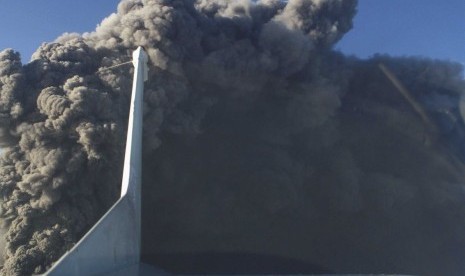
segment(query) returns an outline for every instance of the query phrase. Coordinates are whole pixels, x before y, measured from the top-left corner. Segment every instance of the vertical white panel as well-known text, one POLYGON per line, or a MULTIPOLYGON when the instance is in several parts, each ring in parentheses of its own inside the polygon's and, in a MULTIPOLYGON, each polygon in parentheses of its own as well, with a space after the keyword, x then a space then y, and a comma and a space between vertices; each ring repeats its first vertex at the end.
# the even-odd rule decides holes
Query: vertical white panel
POLYGON ((121 193, 121 197, 85 236, 49 270, 45 275, 95 275, 107 273, 121 268, 139 263, 140 259, 141 217, 141 168, 142 136, 142 114, 144 81, 147 77, 147 67, 148 57, 141 46, 133 54, 133 63, 135 68, 129 117, 123 174, 121 193))

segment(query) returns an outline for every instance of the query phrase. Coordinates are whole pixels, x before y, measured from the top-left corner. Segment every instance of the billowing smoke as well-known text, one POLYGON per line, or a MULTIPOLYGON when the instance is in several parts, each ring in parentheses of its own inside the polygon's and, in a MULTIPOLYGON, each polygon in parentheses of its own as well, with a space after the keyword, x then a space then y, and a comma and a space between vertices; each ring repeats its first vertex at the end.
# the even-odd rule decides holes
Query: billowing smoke
POLYGON ((120 183, 132 74, 131 65, 111 67, 131 60, 131 53, 138 46, 145 46, 150 58, 150 70, 144 100, 143 256, 146 261, 156 263, 157 256, 173 254, 231 253, 238 252, 272 255, 314 264, 335 272, 374 273, 458 274, 465 269, 465 198, 464 148, 465 127, 459 105, 465 86, 462 80, 462 67, 454 63, 425 59, 378 56, 364 62, 335 52, 331 48, 351 27, 357 0, 226 1, 216 0, 128 0, 120 3, 117 12, 105 19, 93 33, 65 34, 52 43, 42 45, 28 64, 22 65, 19 54, 10 49, 0 52, 0 134, 4 152, 0 162, 1 219, 6 233, 5 263, 2 272, 8 276, 43 272, 79 239, 117 198, 120 183), (390 69, 408 90, 413 102, 406 99, 380 69, 379 63, 390 69), (422 107, 430 123, 413 107, 416 103, 422 107))

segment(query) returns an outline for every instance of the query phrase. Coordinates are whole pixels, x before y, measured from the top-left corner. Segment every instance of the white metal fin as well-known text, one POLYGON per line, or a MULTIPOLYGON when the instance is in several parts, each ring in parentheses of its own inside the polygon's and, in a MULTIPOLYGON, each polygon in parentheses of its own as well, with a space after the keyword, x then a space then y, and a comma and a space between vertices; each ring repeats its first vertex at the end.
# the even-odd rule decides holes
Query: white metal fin
POLYGON ((133 54, 133 63, 135 68, 129 117, 124 165, 121 192, 121 197, 110 209, 73 248, 58 260, 45 275, 95 275, 109 273, 127 266, 132 266, 140 262, 141 224, 141 169, 142 137, 142 114, 144 81, 147 77, 147 67, 148 57, 141 46, 133 54))

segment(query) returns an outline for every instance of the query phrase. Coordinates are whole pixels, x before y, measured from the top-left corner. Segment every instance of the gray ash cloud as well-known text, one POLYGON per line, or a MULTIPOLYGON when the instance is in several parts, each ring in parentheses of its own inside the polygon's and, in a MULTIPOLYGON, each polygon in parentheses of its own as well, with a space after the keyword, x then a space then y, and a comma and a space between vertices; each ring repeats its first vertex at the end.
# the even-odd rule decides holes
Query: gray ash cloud
POLYGON ((130 60, 132 51, 138 46, 145 46, 150 58, 150 70, 144 98, 143 256, 147 260, 158 254, 217 252, 246 252, 275 255, 317 264, 339 272, 375 273, 454 274, 463 269, 465 217, 463 123, 459 107, 465 86, 460 64, 427 59, 378 56, 364 62, 335 52, 331 48, 351 27, 357 4, 356 0, 232 1, 204 0, 192 1, 144 0, 120 2, 116 13, 104 19, 94 32, 83 34, 65 34, 52 43, 41 45, 29 64, 22 64, 18 54, 9 48, 0 53, 0 135, 5 151, 0 161, 1 218, 6 234, 4 275, 19 275, 43 272, 81 237, 118 196, 132 77, 130 65, 106 70, 112 66, 130 60), (377 67, 381 62, 396 74, 424 109, 436 127, 433 131, 377 67))

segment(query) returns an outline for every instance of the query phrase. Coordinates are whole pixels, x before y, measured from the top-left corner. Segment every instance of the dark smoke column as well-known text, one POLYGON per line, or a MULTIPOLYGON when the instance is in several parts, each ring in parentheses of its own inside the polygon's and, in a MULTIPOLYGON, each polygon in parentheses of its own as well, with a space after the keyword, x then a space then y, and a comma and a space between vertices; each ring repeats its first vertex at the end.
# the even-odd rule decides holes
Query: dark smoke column
MULTIPOLYGON (((80 38, 74 38, 66 42, 47 44, 36 52, 34 61, 26 65, 21 65, 18 54, 11 50, 1 52, 1 82, 3 143, 8 145, 0 161, 1 186, 1 215, 3 226, 7 229, 6 236, 5 262, 2 273, 6 275, 22 275, 43 272, 79 239, 115 200, 119 191, 116 185, 121 179, 123 135, 124 120, 118 103, 122 97, 103 81, 98 72, 100 64, 109 51, 105 50, 97 51, 91 48, 80 38)), ((124 77, 116 82, 124 89, 124 77)))
POLYGON ((37 50, 31 63, 22 66, 18 53, 8 49, 0 54, 0 125, 2 143, 8 147, 0 163, 1 218, 7 231, 4 274, 27 274, 44 271, 82 236, 118 197, 132 71, 125 67, 104 69, 130 60, 131 50, 140 45, 146 49, 152 64, 144 100, 144 177, 143 236, 143 253, 146 258, 169 253, 242 252, 277 255, 317 264, 341 272, 365 273, 452 274, 463 269, 465 219, 463 159, 464 125, 456 106, 465 88, 461 75, 462 67, 455 64, 425 59, 397 59, 381 56, 365 61, 345 57, 330 48, 351 28, 357 0, 298 0, 288 1, 145 0, 120 2, 117 12, 106 18, 94 32, 86 35, 67 34, 37 50), (433 144, 424 143, 431 134, 418 115, 378 69, 378 63, 384 63, 399 78, 438 128, 433 144))
POLYGON ((290 1, 287 8, 279 1, 228 3, 212 1, 123 1, 118 8, 118 12, 105 19, 96 31, 84 37, 72 34, 63 36, 53 43, 45 44, 35 53, 31 63, 22 66, 18 54, 11 50, 2 51, 0 79, 1 86, 2 142, 8 146, 1 160, 1 217, 7 229, 4 274, 25 274, 42 272, 84 234, 117 197, 122 161, 122 149, 130 86, 130 72, 123 69, 110 71, 102 69, 128 60, 134 45, 143 45, 157 69, 151 75, 152 85, 146 99, 147 110, 145 114, 147 129, 145 135, 147 148, 156 149, 161 142, 159 133, 195 134, 200 131, 200 123, 207 109, 217 97, 210 88, 203 92, 196 91, 197 85, 217 74, 221 90, 243 98, 248 91, 258 91, 266 85, 266 75, 284 72, 289 75, 299 71, 315 47, 334 41, 349 29, 355 1, 290 1), (242 76, 238 72, 256 72, 258 78, 253 86, 251 81, 242 82, 245 87, 237 87, 242 76), (318 23, 319 18, 334 8, 334 15, 318 23), (225 77, 237 83, 232 89, 226 89, 230 82, 221 82, 225 77), (196 70, 201 70, 199 79, 189 79, 196 70), (287 53, 298 51, 303 55, 288 56, 287 53), (247 71, 243 61, 250 59, 247 71), (223 66, 231 62, 231 71, 223 66))
POLYGON ((291 1, 286 5, 278 1, 239 2, 203 1, 148 1, 121 1, 117 12, 105 19, 95 32, 84 36, 65 34, 52 43, 42 45, 34 55, 31 63, 22 65, 18 54, 11 50, 4 50, 0 55, 0 102, 2 143, 6 146, 0 169, 1 217, 6 230, 6 242, 4 274, 26 274, 43 272, 79 239, 116 199, 121 176, 123 149, 130 88, 130 73, 127 69, 105 70, 105 68, 129 60, 131 50, 138 44, 145 47, 156 69, 151 73, 145 103, 145 147, 148 155, 162 143, 162 133, 193 137, 201 131, 202 118, 218 97, 225 96, 238 99, 253 99, 267 86, 269 75, 282 74, 289 76, 301 71, 307 61, 316 54, 316 49, 332 43, 350 28, 356 1, 291 1), (209 86, 202 84, 214 80, 209 86), (333 11, 330 17, 324 15, 333 11))

